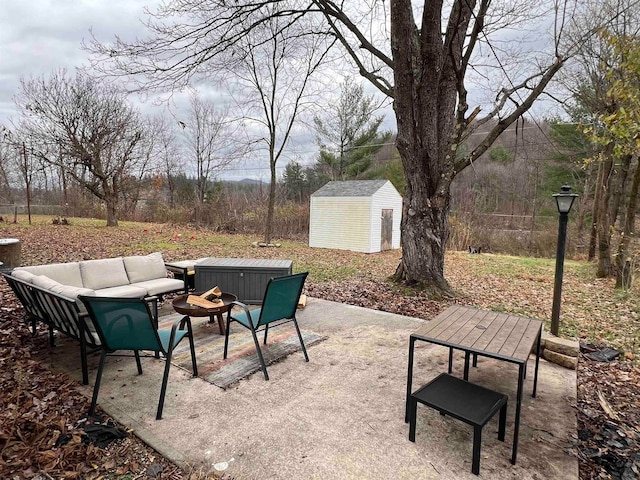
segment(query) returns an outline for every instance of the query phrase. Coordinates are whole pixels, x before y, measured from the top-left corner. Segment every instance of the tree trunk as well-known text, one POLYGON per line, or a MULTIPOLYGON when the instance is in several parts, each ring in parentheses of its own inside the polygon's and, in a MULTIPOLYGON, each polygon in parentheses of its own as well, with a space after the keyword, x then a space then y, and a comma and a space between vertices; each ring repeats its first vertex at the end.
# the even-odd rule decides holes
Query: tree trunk
POLYGON ((630 165, 632 157, 631 155, 625 155, 622 159, 619 169, 614 167, 612 177, 617 179, 615 191, 612 188, 611 201, 611 212, 609 217, 611 226, 615 226, 618 222, 617 222, 621 205, 623 204, 626 191, 626 184, 629 174, 630 165))
POLYGON ((118 201, 117 196, 110 195, 105 198, 107 221, 107 226, 111 226, 118 227, 118 201))
POLYGON ((603 168, 600 187, 602 193, 599 208, 597 230, 598 265, 596 275, 599 278, 605 278, 611 275, 611 250, 612 226, 610 215, 610 207, 613 172, 613 161, 610 155, 607 155, 605 160, 603 160, 603 168))
POLYGON ((626 213, 624 226, 617 252, 616 261, 617 268, 616 275, 616 288, 621 288, 627 290, 631 288, 633 279, 633 263, 630 258, 630 253, 629 249, 635 226, 635 217, 637 209, 638 196, 638 192, 640 188, 640 162, 638 162, 634 175, 626 213))
MULTIPOLYGON (((430 290, 435 295, 452 294, 451 288, 444 277, 444 257, 448 232, 448 221, 449 205, 447 204, 441 208, 430 208, 417 212, 413 207, 403 208, 402 225, 401 230, 403 234, 401 238, 403 256, 394 276, 394 280, 410 285, 417 285, 430 290), (429 232, 426 236, 425 242, 425 232, 429 232)), ((405 205, 411 204, 411 200, 405 196, 405 205)))
POLYGON ((265 235, 264 242, 267 246, 271 243, 272 237, 272 230, 273 226, 275 205, 276 187, 276 165, 274 161, 271 161, 271 177, 268 201, 267 221, 265 227, 265 235))
POLYGON ((69 203, 68 192, 67 179, 66 174, 64 168, 60 167, 59 169, 59 173, 63 191, 63 197, 65 205, 65 216, 68 217, 69 215, 68 209, 69 203))
POLYGON ((598 162, 598 166, 596 178, 594 200, 592 210, 592 222, 590 230, 588 254, 588 260, 592 262, 595 258, 598 234, 599 214, 601 206, 600 205, 602 200, 604 185, 602 180, 604 167, 604 162, 598 162))
POLYGON ((175 207, 175 195, 176 188, 175 181, 171 173, 172 172, 167 171, 167 177, 168 197, 168 201, 169 207, 172 211, 175 207))
MULTIPOLYGON (((584 182, 583 190, 584 194, 580 197, 579 201, 578 220, 578 225, 577 232, 580 239, 584 232, 585 220, 590 192, 593 192, 592 183, 593 176, 594 170, 592 163, 587 169, 584 182)), ((594 252, 595 255, 595 249, 594 252)))
POLYGON ((395 95, 393 104, 397 121, 397 134, 396 143, 404 168, 406 184, 403 202, 402 232, 401 241, 403 256, 394 276, 395 280, 429 289, 436 295, 451 294, 451 289, 444 276, 444 256, 448 234, 448 217, 450 205, 450 186, 456 173, 454 169, 455 155, 456 109, 458 105, 457 69, 461 58, 465 34, 471 15, 469 5, 462 2, 454 2, 447 30, 445 46, 442 40, 441 9, 434 3, 423 14, 423 29, 419 32, 413 19, 411 2, 391 2, 391 46, 394 62, 395 95))
POLYGON ((32 224, 31 215, 31 171, 32 166, 29 165, 29 161, 27 155, 26 146, 24 142, 22 144, 23 165, 24 173, 24 177, 26 193, 27 208, 28 218, 28 224, 31 225, 32 224))

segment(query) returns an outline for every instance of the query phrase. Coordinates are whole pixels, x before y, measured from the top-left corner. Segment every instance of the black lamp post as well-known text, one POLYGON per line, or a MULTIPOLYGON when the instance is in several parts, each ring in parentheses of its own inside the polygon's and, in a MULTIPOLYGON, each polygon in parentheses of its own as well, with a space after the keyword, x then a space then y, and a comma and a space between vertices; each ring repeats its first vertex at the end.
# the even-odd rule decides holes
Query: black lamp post
POLYGON ((559 226, 557 247, 554 291, 551 322, 551 333, 557 336, 559 328, 559 320, 564 262, 568 218, 568 216, 574 202, 578 195, 571 192, 571 188, 568 184, 561 187, 561 192, 553 195, 556 202, 559 215, 559 226))

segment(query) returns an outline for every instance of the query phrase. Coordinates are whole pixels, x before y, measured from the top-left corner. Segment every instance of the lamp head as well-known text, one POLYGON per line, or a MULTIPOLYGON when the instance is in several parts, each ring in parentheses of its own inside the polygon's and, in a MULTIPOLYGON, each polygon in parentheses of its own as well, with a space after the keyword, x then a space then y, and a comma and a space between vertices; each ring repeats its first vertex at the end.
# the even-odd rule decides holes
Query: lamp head
POLYGON ((577 194, 571 193, 571 187, 565 184, 561 188, 561 192, 553 195, 556 201, 558 212, 561 214, 568 214, 570 211, 575 200, 578 196, 577 194))

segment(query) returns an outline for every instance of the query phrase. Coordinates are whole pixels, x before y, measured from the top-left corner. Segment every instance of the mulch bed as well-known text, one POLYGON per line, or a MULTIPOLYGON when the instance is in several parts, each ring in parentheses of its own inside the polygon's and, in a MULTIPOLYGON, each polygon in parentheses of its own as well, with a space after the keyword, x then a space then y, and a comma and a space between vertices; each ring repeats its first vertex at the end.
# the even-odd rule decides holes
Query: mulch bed
POLYGON ((583 358, 578 366, 578 403, 576 407, 578 422, 578 447, 576 452, 580 462, 580 479, 607 478, 629 480, 640 478, 640 369, 625 362, 615 361, 608 363, 590 361, 583 358))

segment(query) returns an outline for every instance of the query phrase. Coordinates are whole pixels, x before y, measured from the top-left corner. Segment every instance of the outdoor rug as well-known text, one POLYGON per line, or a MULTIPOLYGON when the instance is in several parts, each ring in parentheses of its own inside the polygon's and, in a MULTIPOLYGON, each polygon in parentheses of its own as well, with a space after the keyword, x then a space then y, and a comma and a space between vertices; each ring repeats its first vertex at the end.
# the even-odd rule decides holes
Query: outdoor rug
MULTIPOLYGON (((230 330, 227 360, 223 360, 224 336, 219 334, 217 322, 209 323, 207 318, 192 318, 198 373, 199 377, 223 389, 258 371, 262 376, 261 367, 250 330, 233 323, 230 330)), ((299 352, 300 361, 305 361, 293 323, 269 330, 267 346, 262 343, 264 332, 258 334, 262 353, 267 366, 283 359, 294 352, 299 352)), ((188 340, 184 339, 173 353, 172 364, 191 372, 192 368, 188 340)), ((302 337, 307 348, 328 338, 308 331, 302 331, 302 337)), ((160 318, 160 328, 170 328, 172 322, 182 317, 176 314, 160 318)))

